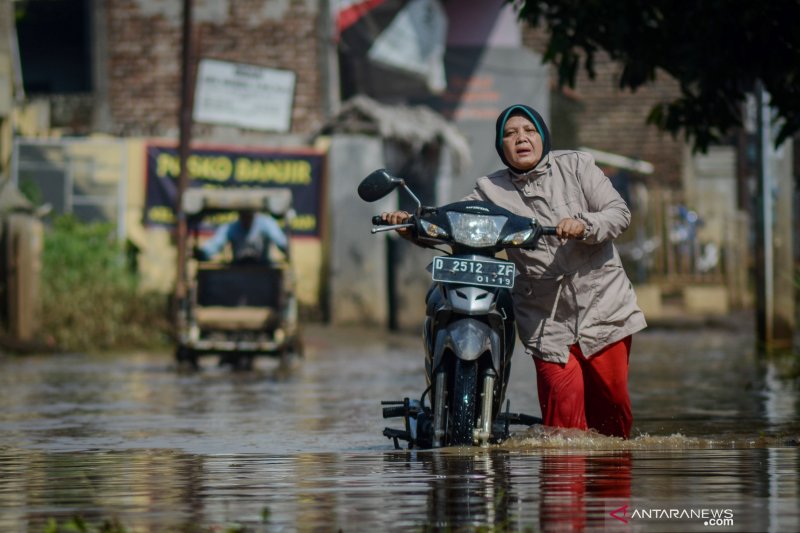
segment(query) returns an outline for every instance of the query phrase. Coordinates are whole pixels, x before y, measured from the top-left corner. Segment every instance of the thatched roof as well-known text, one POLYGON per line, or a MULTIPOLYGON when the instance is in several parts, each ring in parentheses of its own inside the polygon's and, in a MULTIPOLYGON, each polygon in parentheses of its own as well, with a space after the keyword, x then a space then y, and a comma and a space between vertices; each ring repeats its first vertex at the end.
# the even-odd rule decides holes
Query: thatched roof
POLYGON ((322 134, 351 133, 377 135, 385 139, 396 141, 421 149, 424 145, 434 142, 442 142, 452 151, 456 165, 461 168, 470 164, 470 150, 467 140, 454 126, 442 116, 426 106, 389 105, 380 103, 366 96, 358 95, 343 103, 341 109, 322 129, 322 134))

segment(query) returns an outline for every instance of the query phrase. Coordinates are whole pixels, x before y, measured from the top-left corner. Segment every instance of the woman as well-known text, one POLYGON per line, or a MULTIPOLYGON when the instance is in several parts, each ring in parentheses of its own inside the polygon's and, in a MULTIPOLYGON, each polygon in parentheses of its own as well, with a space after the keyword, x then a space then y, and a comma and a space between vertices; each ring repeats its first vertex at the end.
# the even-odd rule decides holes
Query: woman
MULTIPOLYGON (((483 200, 557 228, 557 237, 543 237, 537 250, 508 249, 507 254, 519 272, 512 294, 519 335, 527 352, 534 358, 540 407, 545 425, 568 428, 593 429, 607 435, 629 438, 632 422, 632 415, 628 390, 628 365, 632 334, 647 326, 613 241, 630 225, 630 210, 588 153, 576 151, 550 151, 550 135, 544 120, 532 107, 517 104, 504 110, 496 121, 496 150, 506 168, 478 179, 474 191, 463 200, 483 200)), ((382 215, 393 224, 403 223, 410 215, 402 210, 382 215)))

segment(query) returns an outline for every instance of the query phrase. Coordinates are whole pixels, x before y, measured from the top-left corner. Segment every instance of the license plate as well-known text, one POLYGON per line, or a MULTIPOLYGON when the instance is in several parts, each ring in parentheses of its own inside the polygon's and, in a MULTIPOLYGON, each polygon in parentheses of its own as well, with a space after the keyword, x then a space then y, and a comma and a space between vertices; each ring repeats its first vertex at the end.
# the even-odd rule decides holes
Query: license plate
POLYGON ((456 258, 444 256, 438 256, 433 259, 432 274, 432 280, 443 282, 506 288, 512 288, 514 284, 515 268, 514 263, 499 261, 490 261, 456 258))

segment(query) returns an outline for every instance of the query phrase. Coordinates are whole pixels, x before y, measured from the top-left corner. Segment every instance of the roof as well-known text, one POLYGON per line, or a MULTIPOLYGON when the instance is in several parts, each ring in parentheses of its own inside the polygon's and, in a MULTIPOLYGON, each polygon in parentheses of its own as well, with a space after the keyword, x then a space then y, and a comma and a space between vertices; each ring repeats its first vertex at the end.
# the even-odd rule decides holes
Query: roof
POLYGON ((461 168, 470 164, 470 148, 467 140, 452 123, 427 106, 390 105, 381 103, 363 95, 358 95, 346 101, 336 115, 323 126, 321 133, 327 134, 340 133, 355 133, 377 135, 385 139, 397 141, 410 145, 416 149, 421 149, 424 145, 434 142, 442 142, 453 152, 456 165, 461 168))

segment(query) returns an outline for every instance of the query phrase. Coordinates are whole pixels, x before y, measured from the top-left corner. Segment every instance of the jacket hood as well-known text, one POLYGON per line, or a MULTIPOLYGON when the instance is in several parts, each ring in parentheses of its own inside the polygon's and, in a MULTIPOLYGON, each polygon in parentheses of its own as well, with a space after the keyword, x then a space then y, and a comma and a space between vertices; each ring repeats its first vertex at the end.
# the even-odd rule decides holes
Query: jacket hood
POLYGON ((540 161, 543 160, 550 150, 550 134, 547 126, 542 116, 536 110, 529 106, 521 104, 515 104, 504 109, 497 118, 496 125, 496 140, 495 144, 496 150, 503 164, 517 173, 522 173, 526 172, 512 166, 505 156, 502 147, 503 131, 508 118, 515 112, 520 112, 531 120, 542 138, 543 146, 543 150, 540 161))

